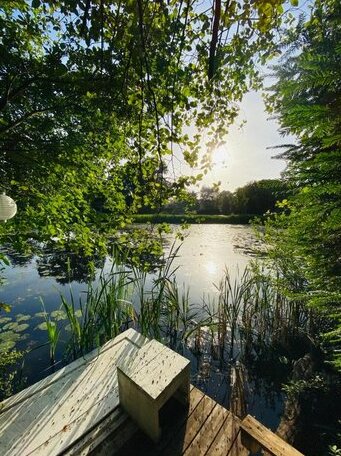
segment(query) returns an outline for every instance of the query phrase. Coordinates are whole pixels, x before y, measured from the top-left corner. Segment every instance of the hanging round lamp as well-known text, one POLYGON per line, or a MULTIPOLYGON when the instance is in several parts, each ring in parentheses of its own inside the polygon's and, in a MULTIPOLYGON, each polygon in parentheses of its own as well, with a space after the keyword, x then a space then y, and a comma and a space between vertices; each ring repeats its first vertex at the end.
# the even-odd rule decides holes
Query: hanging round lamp
POLYGON ((15 216, 15 215, 17 211, 17 206, 14 200, 8 196, 7 196, 4 191, 0 196, 0 222, 5 222, 15 216))

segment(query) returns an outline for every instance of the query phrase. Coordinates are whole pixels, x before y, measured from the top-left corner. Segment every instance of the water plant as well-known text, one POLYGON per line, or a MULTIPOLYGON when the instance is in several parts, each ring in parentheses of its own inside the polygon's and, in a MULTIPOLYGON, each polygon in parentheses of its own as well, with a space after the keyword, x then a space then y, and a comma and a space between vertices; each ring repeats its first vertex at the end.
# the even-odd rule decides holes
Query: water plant
POLYGON ((18 371, 18 362, 23 358, 23 352, 16 350, 9 350, 11 351, 2 352, 0 358, 0 401, 7 397, 8 397, 16 391, 17 384, 16 380, 18 371))
POLYGON ((54 321, 52 315, 48 314, 46 311, 43 299, 40 297, 42 308, 42 312, 45 321, 42 325, 43 328, 47 330, 48 339, 49 347, 49 353, 51 366, 55 364, 55 360, 56 350, 60 334, 60 329, 59 329, 56 321, 54 321))
POLYGON ((106 274, 102 271, 98 279, 98 286, 89 281, 85 294, 81 295, 77 303, 71 287, 69 300, 61 293, 61 300, 68 322, 67 330, 69 330, 70 336, 68 342, 68 351, 74 359, 118 335, 123 329, 128 327, 129 323, 135 319, 135 311, 129 299, 131 280, 128 275, 128 271, 119 266, 113 266, 110 272, 106 274))
MULTIPOLYGON (((233 280, 227 268, 217 288, 217 302, 204 303, 199 307, 190 302, 190 293, 184 284, 181 288, 176 281, 176 269, 173 265, 180 247, 173 244, 168 253, 160 258, 156 270, 152 271, 132 265, 127 266, 126 258, 116 252, 110 271, 101 270, 96 284, 89 282, 85 293, 81 293, 77 302, 71 287, 69 298, 61 294, 62 312, 67 319, 68 341, 68 352, 74 359, 111 339, 129 326, 133 326, 146 336, 160 340, 175 348, 180 343, 187 343, 191 338, 195 343, 191 344, 197 353, 201 350, 203 336, 210 339, 212 352, 216 358, 232 362, 247 354, 259 355, 271 345, 280 342, 284 344, 287 339, 297 333, 309 333, 312 327, 303 301, 295 295, 287 296, 281 292, 279 275, 255 261, 233 280)), ((51 350, 50 355, 54 354, 59 334, 54 323, 50 318, 48 327, 51 350)))

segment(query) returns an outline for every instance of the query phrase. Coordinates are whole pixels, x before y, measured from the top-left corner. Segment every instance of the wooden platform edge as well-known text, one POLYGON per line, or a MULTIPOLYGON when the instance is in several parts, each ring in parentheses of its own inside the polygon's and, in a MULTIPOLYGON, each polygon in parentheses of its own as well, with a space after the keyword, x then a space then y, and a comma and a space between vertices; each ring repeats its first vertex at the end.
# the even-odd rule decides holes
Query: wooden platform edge
POLYGON ((304 456, 304 455, 271 431, 250 415, 247 415, 241 423, 240 426, 242 444, 252 452, 257 452, 261 449, 265 450, 269 454, 275 456, 304 456))
POLYGON ((122 341, 127 340, 138 348, 141 348, 144 344, 150 343, 148 339, 130 327, 129 329, 120 334, 102 346, 95 349, 83 356, 72 362, 56 372, 51 374, 43 379, 39 381, 10 397, 1 402, 0 403, 0 414, 21 403, 28 399, 38 392, 48 388, 53 384, 60 380, 63 376, 68 375, 79 368, 88 364, 96 360, 101 355, 108 350, 121 343, 122 341))

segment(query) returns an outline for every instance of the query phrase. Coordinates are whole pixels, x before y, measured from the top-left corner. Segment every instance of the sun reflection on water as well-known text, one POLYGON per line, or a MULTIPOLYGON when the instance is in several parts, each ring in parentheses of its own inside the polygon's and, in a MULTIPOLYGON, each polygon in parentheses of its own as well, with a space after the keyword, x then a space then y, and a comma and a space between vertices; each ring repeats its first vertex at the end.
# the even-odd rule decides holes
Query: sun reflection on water
POLYGON ((217 267, 216 263, 212 261, 208 261, 205 265, 205 267, 206 271, 210 274, 216 274, 217 272, 217 267))

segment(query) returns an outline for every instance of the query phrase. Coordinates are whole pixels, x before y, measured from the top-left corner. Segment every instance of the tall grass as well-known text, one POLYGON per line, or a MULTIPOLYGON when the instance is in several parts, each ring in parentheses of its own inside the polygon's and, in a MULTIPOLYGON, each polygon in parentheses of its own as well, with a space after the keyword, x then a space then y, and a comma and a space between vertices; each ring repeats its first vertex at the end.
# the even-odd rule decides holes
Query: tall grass
POLYGON ((60 329, 59 329, 56 321, 53 321, 46 311, 43 299, 41 297, 40 299, 43 311, 45 322, 48 337, 49 351, 50 361, 51 365, 54 365, 55 363, 56 358, 55 358, 57 346, 59 339, 60 333, 60 329))
POLYGON ((231 359, 233 357, 235 341, 236 342, 238 327, 245 294, 249 284, 248 277, 248 271, 246 268, 240 280, 238 277, 232 282, 228 269, 225 269, 224 276, 219 285, 218 290, 219 291, 217 315, 218 323, 218 338, 223 347, 225 346, 225 341, 228 329, 230 332, 230 348, 229 355, 231 359))
MULTIPOLYGON (((61 302, 67 317, 70 334, 68 342, 68 354, 74 359, 101 345, 129 327, 134 327, 144 335, 161 341, 175 348, 180 344, 189 344, 197 354, 202 350, 204 338, 206 346, 209 339, 215 357, 232 363, 246 354, 260 356, 262 352, 275 343, 285 343, 294 335, 300 333, 309 333, 311 326, 310 321, 311 315, 307 310, 303 301, 296 295, 289 296, 281 291, 281 276, 255 262, 233 280, 227 268, 217 288, 217 301, 209 304, 204 302, 200 309, 191 303, 189 289, 184 286, 180 287, 176 280, 177 268, 173 266, 180 247, 173 245, 168 255, 161 258, 158 269, 152 274, 133 265, 129 267, 125 266, 126 260, 116 256, 114 264, 108 273, 101 272, 96 285, 89 283, 87 291, 80 296, 77 303, 71 288, 69 299, 61 294, 61 302)), ((50 348, 50 357, 54 359, 59 333, 52 321, 47 319, 50 348)))
POLYGON ((129 276, 129 271, 125 270, 124 267, 115 265, 108 274, 101 272, 96 287, 91 281, 88 285, 85 295, 79 297, 78 303, 75 302, 75 297, 70 287, 70 299, 61 294, 61 301, 67 317, 70 336, 68 343, 68 350, 74 359, 83 354, 113 338, 128 326, 130 322, 135 320, 136 316, 134 308, 130 300, 131 288, 131 280, 129 276))
MULTIPOLYGON (((190 306, 188 290, 180 291, 175 279, 175 275, 177 268, 173 266, 173 262, 177 255, 180 247, 173 244, 168 255, 161 258, 158 269, 152 275, 143 268, 139 269, 133 265, 129 267, 124 266, 124 258, 119 259, 116 251, 115 260, 110 271, 106 273, 102 270, 96 285, 92 282, 88 284, 87 291, 80 296, 77 302, 70 286, 70 296, 61 295, 61 302, 67 318, 68 323, 67 328, 70 334, 67 346, 67 353, 74 359, 101 345, 132 325, 146 336, 160 340, 173 346, 180 340, 184 340, 188 334, 188 330, 196 316, 195 310, 190 306)), ((49 332, 49 338, 51 349, 55 350, 49 332)))

